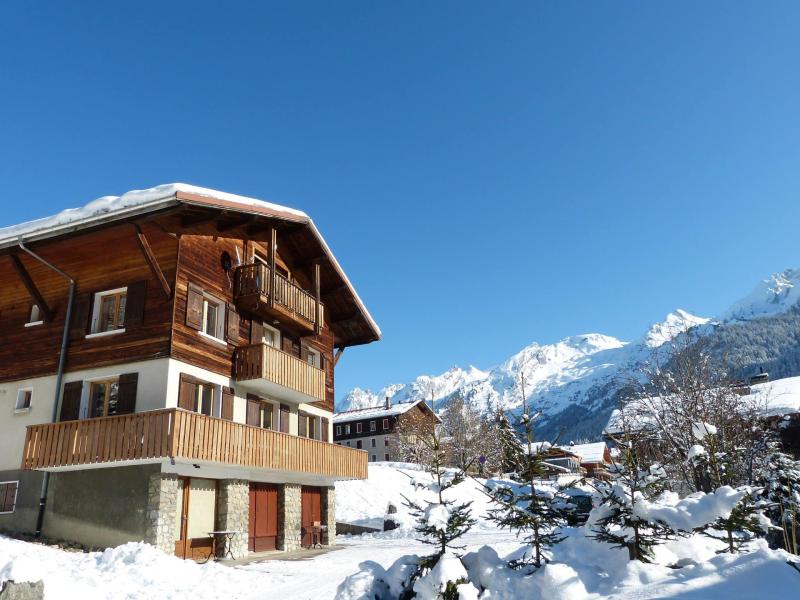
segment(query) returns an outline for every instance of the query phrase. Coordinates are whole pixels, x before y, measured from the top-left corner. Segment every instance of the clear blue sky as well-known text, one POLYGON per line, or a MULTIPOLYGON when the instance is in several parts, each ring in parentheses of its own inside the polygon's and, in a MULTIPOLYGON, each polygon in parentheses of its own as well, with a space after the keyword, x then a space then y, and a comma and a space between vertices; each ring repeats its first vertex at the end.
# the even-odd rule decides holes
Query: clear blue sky
POLYGON ((50 3, 18 1, 0 5, 0 224, 12 224, 131 189, 177 180, 260 197, 303 209, 315 219, 384 332, 383 342, 346 351, 337 371, 338 396, 354 385, 373 387, 469 363, 488 368, 534 340, 545 343, 594 330, 630 340, 677 306, 706 316, 720 312, 770 272, 800 264, 800 4, 794 2, 520 2, 386 2, 263 3, 207 2, 50 3))

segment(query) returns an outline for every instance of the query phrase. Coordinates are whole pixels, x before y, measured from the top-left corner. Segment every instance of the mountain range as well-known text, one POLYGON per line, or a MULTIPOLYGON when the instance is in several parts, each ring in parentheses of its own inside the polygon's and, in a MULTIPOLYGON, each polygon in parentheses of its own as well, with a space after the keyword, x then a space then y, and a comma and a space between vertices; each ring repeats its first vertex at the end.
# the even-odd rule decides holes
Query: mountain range
POLYGON ((568 337, 554 344, 542 345, 534 342, 495 367, 484 371, 472 366, 463 369, 456 366, 439 375, 421 375, 409 383, 389 385, 377 392, 356 388, 350 391, 335 404, 338 411, 377 406, 389 398, 393 404, 425 398, 439 411, 457 394, 481 411, 490 411, 499 405, 515 414, 521 409, 522 401, 518 386, 521 376, 531 405, 542 411, 538 434, 550 439, 582 441, 598 439, 611 411, 617 406, 623 378, 619 376, 634 370, 667 341, 691 328, 708 339, 710 347, 721 353, 743 377, 765 369, 774 378, 800 375, 800 269, 793 269, 772 275, 757 285, 750 294, 713 319, 699 317, 679 309, 651 327, 639 340, 628 342, 598 332, 568 337))

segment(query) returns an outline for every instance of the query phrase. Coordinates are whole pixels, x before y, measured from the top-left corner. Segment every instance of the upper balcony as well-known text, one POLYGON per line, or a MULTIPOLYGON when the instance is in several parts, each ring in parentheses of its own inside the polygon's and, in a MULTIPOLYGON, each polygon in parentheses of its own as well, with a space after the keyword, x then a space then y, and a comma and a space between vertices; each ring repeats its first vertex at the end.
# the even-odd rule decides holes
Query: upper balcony
POLYGON ((331 479, 362 479, 367 477, 367 454, 363 451, 351 449, 334 444, 250 426, 179 409, 172 408, 115 416, 28 426, 21 468, 27 470, 63 470, 165 462, 219 466, 243 469, 261 469, 311 475, 331 479))
POLYGON ((233 378, 241 388, 256 393, 293 401, 299 403, 325 401, 325 372, 292 355, 264 343, 236 347, 234 352, 233 363, 233 378))
POLYGON ((236 269, 235 278, 234 297, 238 306, 265 319, 280 318, 289 326, 297 330, 301 334, 318 332, 324 320, 324 307, 314 296, 276 272, 273 278, 271 268, 260 261, 240 266, 236 269))

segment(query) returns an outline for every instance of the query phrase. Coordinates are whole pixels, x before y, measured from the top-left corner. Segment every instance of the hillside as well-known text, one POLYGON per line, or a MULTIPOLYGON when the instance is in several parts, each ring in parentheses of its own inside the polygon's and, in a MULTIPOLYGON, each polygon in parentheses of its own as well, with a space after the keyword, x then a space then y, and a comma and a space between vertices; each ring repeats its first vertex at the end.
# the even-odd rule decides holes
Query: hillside
POLYGON ((438 376, 423 375, 406 384, 392 384, 376 392, 356 388, 336 402, 339 411, 378 405, 388 396, 394 402, 404 402, 434 396, 438 408, 458 393, 480 410, 485 411, 500 405, 511 411, 519 410, 521 401, 515 384, 523 373, 528 397, 544 411, 541 433, 552 439, 558 436, 562 441, 597 438, 616 404, 621 385, 621 376, 652 356, 655 349, 682 332, 692 328, 708 338, 710 345, 727 358, 741 376, 757 373, 761 368, 770 373, 773 379, 800 375, 800 270, 795 269, 774 275, 759 283, 753 291, 714 319, 701 318, 679 309, 648 329, 638 340, 627 342, 605 335, 594 333, 568 337, 554 344, 544 345, 534 343, 524 348, 496 367, 484 371, 472 366, 465 369, 456 366, 438 376))

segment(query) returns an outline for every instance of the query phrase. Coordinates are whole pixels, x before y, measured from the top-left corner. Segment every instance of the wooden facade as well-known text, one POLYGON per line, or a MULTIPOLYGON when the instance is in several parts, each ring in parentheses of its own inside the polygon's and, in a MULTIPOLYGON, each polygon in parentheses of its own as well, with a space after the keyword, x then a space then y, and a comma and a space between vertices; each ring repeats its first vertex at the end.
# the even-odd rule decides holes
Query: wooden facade
POLYGON ((22 463, 22 469, 47 469, 85 465, 113 465, 108 463, 172 458, 299 473, 315 474, 344 479, 367 478, 367 453, 320 441, 250 426, 179 409, 164 409, 118 416, 28 426, 22 463))

